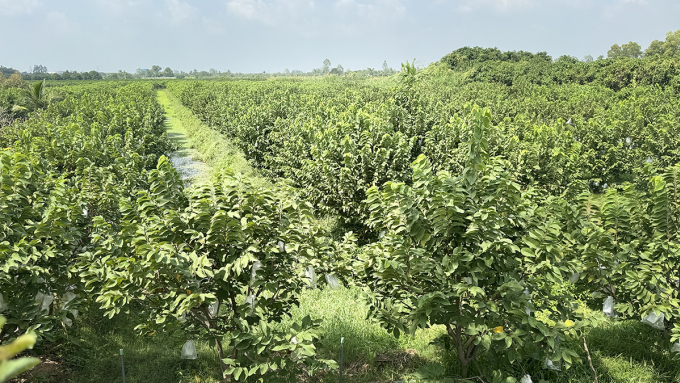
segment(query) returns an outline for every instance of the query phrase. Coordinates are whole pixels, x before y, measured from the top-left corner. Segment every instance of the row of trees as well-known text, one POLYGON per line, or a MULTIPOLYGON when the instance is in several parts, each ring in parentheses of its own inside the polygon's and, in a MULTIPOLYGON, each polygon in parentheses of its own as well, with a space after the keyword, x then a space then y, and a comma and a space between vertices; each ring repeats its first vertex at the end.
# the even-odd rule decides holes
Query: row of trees
POLYGON ((0 76, 9 77, 13 75, 21 77, 24 80, 30 81, 41 80, 100 80, 103 78, 102 73, 93 70, 88 72, 66 71, 59 73, 49 73, 47 67, 40 65, 35 65, 31 72, 24 72, 20 73, 17 69, 1 66, 0 67, 0 76))
POLYGON ((140 79, 164 77, 169 78, 171 77, 180 79, 185 78, 201 79, 214 78, 241 78, 264 77, 308 76, 338 75, 371 76, 387 76, 395 74, 395 70, 388 66, 386 61, 382 64, 382 69, 369 68, 362 70, 352 71, 339 64, 335 67, 331 67, 331 60, 325 59, 321 68, 316 68, 309 72, 305 72, 298 70, 290 70, 286 68, 283 72, 269 73, 265 72, 259 73, 235 73, 229 70, 222 72, 213 68, 206 70, 199 71, 195 69, 189 72, 174 70, 167 66, 164 70, 161 66, 154 65, 149 69, 144 69, 138 68, 134 73, 130 73, 120 70, 116 73, 105 74, 107 79, 140 79))
POLYGON ((673 57, 677 58, 680 57, 680 30, 674 31, 676 32, 670 31, 667 33, 665 41, 656 40, 652 41, 648 48, 643 52, 640 45, 638 43, 630 41, 630 42, 621 46, 615 43, 607 53, 608 58, 617 58, 621 57, 634 58, 660 56, 673 57))

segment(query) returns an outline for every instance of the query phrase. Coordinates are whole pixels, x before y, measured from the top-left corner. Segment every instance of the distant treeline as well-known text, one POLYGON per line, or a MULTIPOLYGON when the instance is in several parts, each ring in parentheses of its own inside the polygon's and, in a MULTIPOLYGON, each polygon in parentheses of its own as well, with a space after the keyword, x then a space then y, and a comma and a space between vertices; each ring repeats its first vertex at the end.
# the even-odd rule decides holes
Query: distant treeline
POLYGON ((581 60, 571 56, 562 56, 555 60, 545 52, 533 53, 522 51, 513 51, 503 52, 496 48, 464 47, 456 50, 442 58, 441 62, 456 71, 465 72, 467 79, 474 82, 488 82, 504 84, 510 86, 520 83, 528 83, 540 85, 585 84, 601 85, 617 91, 633 85, 658 85, 664 87, 671 86, 680 90, 680 31, 669 32, 665 42, 655 40, 643 54, 639 44, 632 42, 622 45, 614 44, 608 53, 608 59, 601 56, 595 60, 588 56, 581 60))
POLYGON ((102 74, 96 71, 83 72, 71 71, 67 71, 60 73, 47 73, 47 68, 43 66, 35 66, 33 73, 21 72, 13 68, 0 66, 0 74, 7 78, 16 73, 20 74, 23 80, 30 81, 47 79, 48 80, 100 80, 103 78, 102 74))

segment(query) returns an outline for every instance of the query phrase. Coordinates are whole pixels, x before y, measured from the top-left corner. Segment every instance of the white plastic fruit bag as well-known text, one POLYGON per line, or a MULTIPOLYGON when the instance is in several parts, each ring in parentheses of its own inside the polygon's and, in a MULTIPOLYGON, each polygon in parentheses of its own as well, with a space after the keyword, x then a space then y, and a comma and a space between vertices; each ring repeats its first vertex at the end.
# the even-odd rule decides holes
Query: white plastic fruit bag
POLYGON ((580 274, 578 273, 573 273, 569 280, 570 283, 574 284, 579 280, 580 276, 580 274))
POLYGON ((0 294, 0 313, 1 313, 7 309, 8 307, 5 301, 3 294, 0 294))
POLYGON ((252 267, 250 283, 250 286, 252 286, 256 280, 257 276, 256 275, 257 271, 259 271, 262 267, 262 263, 258 260, 253 263, 252 267))
POLYGON ((210 304, 208 308, 208 311, 211 317, 214 318, 218 316, 219 305, 219 301, 215 301, 210 304))
POLYGON ((305 274, 309 281, 309 287, 312 289, 316 289, 317 285, 317 276, 313 267, 313 266, 310 265, 305 272, 305 274))
POLYGON ((181 355, 181 359, 197 359, 197 353, 195 344, 193 340, 187 340, 184 344, 182 348, 181 355))
POLYGON ((680 343, 674 343, 671 347, 671 353, 680 353, 680 343))
POLYGON ((332 289, 337 290, 340 286, 337 278, 338 277, 333 274, 326 274, 325 276, 326 280, 331 288, 332 289))
POLYGON ((618 317, 617 313, 615 312, 614 305, 614 299, 612 296, 608 296, 605 300, 603 306, 603 313, 607 316, 611 318, 615 318, 618 317))
POLYGON ((54 297, 50 294, 44 294, 40 292, 36 294, 35 300, 40 306, 40 311, 43 312, 49 311, 49 308, 53 301, 54 301, 54 297))
POLYGON ((664 322, 665 317, 664 313, 660 313, 660 315, 658 315, 653 311, 648 314, 642 319, 642 323, 645 323, 658 330, 664 330, 665 327, 664 322))
POLYGON ((529 374, 525 374, 521 379, 520 383, 533 383, 531 376, 529 374))
POLYGON ((543 369, 546 369, 556 371, 561 371, 561 362, 554 363, 552 360, 546 357, 545 361, 544 359, 543 369))
MULTIPOLYGON (((528 289, 525 289, 523 293, 525 295, 529 297, 528 302, 530 303, 532 302, 531 297, 531 295, 528 289)), ((531 315, 531 309, 527 306, 526 308, 525 306, 525 311, 527 315, 531 315)))
MULTIPOLYGON (((74 293, 69 291, 64 296, 63 302, 62 309, 70 311, 74 318, 77 318, 79 312, 75 309, 69 309, 71 302, 78 296, 74 293)), ((62 323, 67 327, 71 327, 73 323, 73 322, 69 317, 65 317, 62 319, 62 323)))
POLYGON ((257 301, 256 297, 255 296, 251 294, 252 295, 247 296, 245 302, 245 303, 249 304, 250 308, 249 309, 248 316, 253 315, 257 301))
POLYGON ((76 309, 70 309, 70 305, 73 300, 77 298, 77 294, 76 294, 72 292, 67 292, 64 297, 65 299, 63 308, 68 310, 73 314, 74 318, 78 319, 78 310, 76 309))

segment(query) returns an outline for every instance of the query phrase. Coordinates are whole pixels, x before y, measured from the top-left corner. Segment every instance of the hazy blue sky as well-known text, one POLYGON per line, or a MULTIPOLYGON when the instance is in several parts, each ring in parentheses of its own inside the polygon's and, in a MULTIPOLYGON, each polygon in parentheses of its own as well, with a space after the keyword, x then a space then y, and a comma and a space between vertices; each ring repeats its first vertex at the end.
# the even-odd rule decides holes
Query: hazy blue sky
POLYGON ((230 0, 186 1, 182 0, 0 0, 0 64, 24 70, 35 64, 46 65, 50 71, 69 70, 132 71, 155 64, 187 71, 193 69, 243 72, 282 71, 286 68, 308 71, 321 65, 325 58, 331 59, 332 65, 342 64, 345 69, 380 68, 385 59, 395 70, 403 61, 415 59, 424 66, 461 46, 497 47, 504 50, 546 51, 554 57, 566 54, 578 57, 605 55, 612 43, 638 42, 645 48, 654 39, 663 40, 667 31, 680 29, 680 1, 676 0, 230 0))

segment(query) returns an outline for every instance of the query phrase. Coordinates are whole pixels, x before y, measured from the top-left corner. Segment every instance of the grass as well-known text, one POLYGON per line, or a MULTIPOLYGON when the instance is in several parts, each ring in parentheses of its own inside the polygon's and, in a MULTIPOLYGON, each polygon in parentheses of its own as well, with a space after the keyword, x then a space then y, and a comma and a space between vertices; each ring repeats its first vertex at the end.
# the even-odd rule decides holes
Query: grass
POLYGON ((256 185, 270 185, 269 181, 259 174, 257 170, 252 167, 242 152, 221 133, 205 125, 188 109, 181 104, 172 94, 165 90, 159 90, 158 95, 158 101, 163 107, 169 119, 169 135, 181 149, 180 150, 207 165, 204 174, 197 182, 207 179, 228 168, 235 173, 240 173, 247 177, 256 185))
MULTIPOLYGON (((299 306, 292 311, 292 321, 308 315, 323 319, 317 351, 321 357, 339 360, 341 336, 345 338, 345 383, 380 383, 415 380, 420 369, 440 368, 449 376, 459 376, 455 355, 431 344, 432 340, 445 332, 438 326, 396 339, 377 324, 366 319, 368 308, 358 288, 342 288, 337 290, 310 290, 303 293, 299 306)), ((180 360, 180 349, 185 340, 181 332, 143 337, 137 335, 134 326, 144 319, 138 308, 132 307, 129 314, 106 320, 98 309, 85 313, 69 332, 67 339, 56 352, 69 372, 69 381, 75 383, 96 382, 121 382, 119 349, 124 348, 127 380, 132 383, 139 382, 217 382, 219 377, 215 350, 205 343, 197 342, 199 358, 195 360, 180 360)), ((630 320, 612 323, 592 330, 586 335, 600 383, 624 383, 680 382, 680 361, 673 359, 658 332, 637 321, 630 320)), ((518 379, 526 373, 531 375, 534 382, 571 383, 591 383, 592 373, 582 350, 582 363, 576 364, 570 369, 559 373, 543 370, 539 361, 530 361, 513 366, 507 366, 518 379)), ((338 374, 328 374, 317 379, 323 382, 338 382, 338 374)), ((35 376, 29 381, 38 382, 56 382, 64 380, 51 380, 35 376)), ((574 348, 581 349, 580 339, 574 339, 574 348)))

